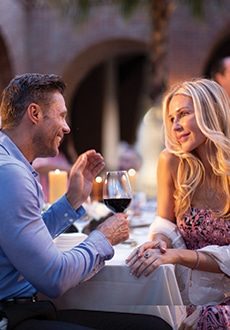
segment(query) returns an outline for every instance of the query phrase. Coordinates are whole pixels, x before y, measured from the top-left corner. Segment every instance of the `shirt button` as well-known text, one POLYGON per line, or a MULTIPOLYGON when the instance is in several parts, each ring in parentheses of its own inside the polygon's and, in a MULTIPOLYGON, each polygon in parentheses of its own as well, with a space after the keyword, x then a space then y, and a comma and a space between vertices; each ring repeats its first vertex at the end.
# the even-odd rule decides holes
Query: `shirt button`
POLYGON ((66 213, 65 212, 64 217, 68 217, 68 213, 66 213))

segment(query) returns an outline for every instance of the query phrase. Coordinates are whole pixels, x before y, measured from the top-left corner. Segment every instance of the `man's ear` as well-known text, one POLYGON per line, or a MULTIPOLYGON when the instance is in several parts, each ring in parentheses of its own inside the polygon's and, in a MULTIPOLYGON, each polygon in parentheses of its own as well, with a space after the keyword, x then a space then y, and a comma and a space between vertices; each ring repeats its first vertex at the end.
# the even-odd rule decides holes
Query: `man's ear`
POLYGON ((28 107, 27 109, 27 113, 28 117, 35 125, 39 123, 39 122, 43 116, 42 114, 42 110, 40 106, 39 105, 35 103, 31 103, 28 107))

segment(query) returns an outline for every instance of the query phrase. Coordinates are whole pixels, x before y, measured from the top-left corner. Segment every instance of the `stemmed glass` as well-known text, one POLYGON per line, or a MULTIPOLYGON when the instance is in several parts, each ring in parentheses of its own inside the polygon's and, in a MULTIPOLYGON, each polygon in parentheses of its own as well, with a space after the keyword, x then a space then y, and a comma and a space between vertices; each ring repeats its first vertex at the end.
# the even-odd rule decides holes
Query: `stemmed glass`
MULTIPOLYGON (((132 198, 132 192, 128 174, 127 171, 110 171, 106 173, 106 177, 103 186, 103 199, 105 204, 113 213, 124 212, 127 208, 131 202, 132 198)), ((137 243, 134 239, 130 238, 125 241, 121 244, 127 244, 133 247, 137 245, 137 243)))
POLYGON ((131 201, 132 197, 131 185, 130 184, 129 177, 127 171, 107 171, 106 176, 103 187, 103 199, 105 204, 113 213, 124 212, 129 205, 131 201))

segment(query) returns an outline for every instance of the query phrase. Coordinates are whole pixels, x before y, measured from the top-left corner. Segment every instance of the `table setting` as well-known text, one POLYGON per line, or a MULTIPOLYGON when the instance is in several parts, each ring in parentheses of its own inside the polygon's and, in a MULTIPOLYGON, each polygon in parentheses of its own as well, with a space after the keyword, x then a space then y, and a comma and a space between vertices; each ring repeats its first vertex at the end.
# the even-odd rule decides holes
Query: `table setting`
MULTIPOLYGON (((125 261, 129 254, 139 245, 146 241, 148 232, 149 226, 154 220, 156 209, 156 200, 147 200, 143 194, 133 196, 131 190, 126 173, 111 174, 110 172, 105 180, 103 190, 103 197, 106 201, 105 205, 97 201, 92 201, 87 204, 87 214, 100 224, 100 219, 104 219, 112 212, 121 212, 127 210, 129 216, 130 228, 130 236, 128 240, 115 246, 114 247, 114 255, 112 259, 106 262, 105 266, 93 277, 70 290, 61 297, 53 301, 58 308, 67 309, 71 308, 108 311, 149 314, 161 317, 172 326, 173 329, 177 329, 186 315, 186 310, 181 297, 175 273, 174 265, 162 265, 147 277, 142 276, 138 279, 131 275, 125 261)), ((67 250, 78 244, 88 236, 84 233, 64 233, 55 239, 55 243, 62 251, 67 250)))
MULTIPOLYGON (((138 279, 130 274, 129 269, 126 265, 125 260, 134 248, 146 240, 146 236, 148 231, 148 227, 133 228, 130 239, 133 239, 136 243, 135 247, 128 243, 119 244, 114 247, 115 254, 111 260, 107 261, 105 266, 95 276, 73 288, 66 293, 61 297, 54 300, 54 302, 58 308, 67 309, 75 308, 78 309, 108 311, 147 314, 158 316, 162 318, 171 325, 173 329, 177 329, 186 315, 186 311, 180 293, 175 273, 174 265, 163 265, 147 277, 142 276, 138 279)), ((70 234, 64 234, 70 236, 69 243, 69 248, 74 247, 74 238, 72 239, 70 234)), ((60 241, 55 243, 59 246, 60 241)))

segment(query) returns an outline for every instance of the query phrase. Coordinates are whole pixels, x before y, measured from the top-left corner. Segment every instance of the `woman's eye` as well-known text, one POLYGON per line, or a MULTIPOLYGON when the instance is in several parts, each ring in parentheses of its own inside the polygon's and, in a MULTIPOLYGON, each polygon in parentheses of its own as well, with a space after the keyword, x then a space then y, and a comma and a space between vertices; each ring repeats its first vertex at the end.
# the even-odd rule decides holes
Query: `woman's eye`
POLYGON ((180 118, 181 118, 189 114, 187 111, 182 111, 184 112, 180 112, 179 117, 180 118))

